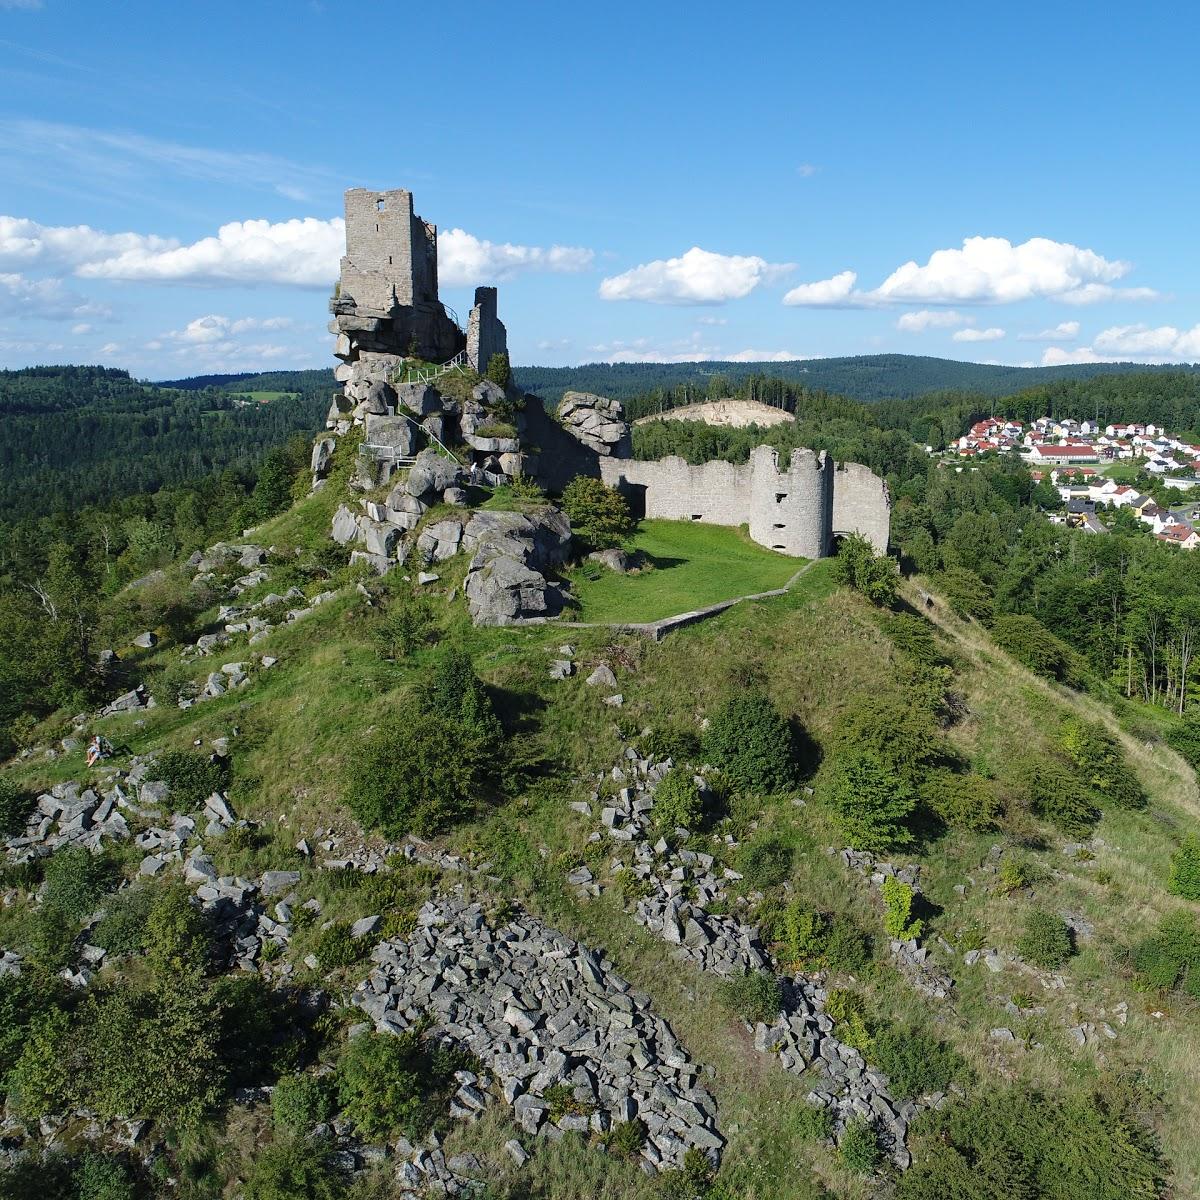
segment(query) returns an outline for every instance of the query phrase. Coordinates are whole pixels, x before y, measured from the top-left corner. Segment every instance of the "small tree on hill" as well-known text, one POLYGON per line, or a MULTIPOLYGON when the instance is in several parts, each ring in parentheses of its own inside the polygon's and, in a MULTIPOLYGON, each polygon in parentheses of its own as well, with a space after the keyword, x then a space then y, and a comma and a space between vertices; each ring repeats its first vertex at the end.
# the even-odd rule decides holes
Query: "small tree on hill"
POLYGON ((886 555, 876 555, 873 548, 866 538, 858 534, 851 534, 842 539, 838 548, 837 569, 838 578, 841 582, 866 596, 871 602, 884 607, 890 607, 896 600, 896 563, 886 555))
POLYGON ((827 796, 849 844, 856 849, 883 852, 911 844, 913 836, 908 823, 917 804, 912 789, 904 780, 889 770, 870 752, 863 750, 848 750, 840 755, 832 767, 827 796))
POLYGON ((751 690, 735 694, 712 719, 704 740, 704 751, 736 785, 746 790, 764 792, 784 791, 795 785, 797 777, 795 741, 791 727, 762 691, 751 690))
POLYGON ((568 485, 562 494, 562 506, 571 522, 572 532, 590 549, 603 549, 616 547, 633 532, 635 525, 626 499, 621 493, 597 479, 586 476, 576 476, 568 485))
POLYGON ((508 354, 504 352, 497 352, 490 357, 486 369, 486 379, 505 389, 510 385, 512 378, 510 362, 508 354))
POLYGON ((1200 838, 1192 834, 1187 836, 1172 858, 1167 886, 1169 893, 1194 901, 1200 901, 1200 838))

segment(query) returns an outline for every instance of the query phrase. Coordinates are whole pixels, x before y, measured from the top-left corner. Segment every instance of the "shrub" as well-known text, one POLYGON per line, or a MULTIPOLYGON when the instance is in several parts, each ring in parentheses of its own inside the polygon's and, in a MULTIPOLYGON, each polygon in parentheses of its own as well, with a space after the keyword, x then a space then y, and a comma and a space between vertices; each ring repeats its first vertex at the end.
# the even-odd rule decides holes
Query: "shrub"
POLYGON ((323 972, 351 965, 364 957, 370 948, 370 940, 351 937, 349 923, 336 921, 317 934, 313 947, 313 952, 323 972))
POLYGON ((1025 866, 1018 859, 1006 855, 1001 861, 997 876, 997 888, 1004 894, 1010 894, 1027 886, 1028 881, 1025 866))
POLYGON ((829 992, 825 1007, 826 1014, 835 1022, 839 1039, 864 1053, 873 1046, 873 1036, 867 1019, 866 1006, 861 995, 850 989, 834 989, 829 992))
POLYGON ((985 832, 997 829, 1004 815, 1004 806, 993 782, 975 774, 958 773, 943 769, 936 769, 929 772, 920 785, 920 799, 950 827, 975 832, 985 832))
POLYGON ((69 1103, 73 1078, 70 1055, 75 1036, 68 1015, 57 1008, 33 1016, 28 1026, 22 1051, 4 1083, 21 1116, 33 1119, 64 1109, 69 1103))
POLYGON ((784 909, 781 920, 783 945, 789 962, 801 965, 813 963, 823 956, 828 936, 828 923, 823 914, 799 899, 793 899, 784 909))
POLYGON ((503 388, 507 388, 513 380, 508 353, 502 352, 496 352, 490 356, 486 368, 485 378, 503 388))
POLYGON ((985 1087, 971 1098, 925 1114, 913 1128, 914 1165, 896 1183, 897 1200, 944 1200, 966 1196, 974 1200, 1011 1200, 1015 1197, 1087 1198, 1091 1200, 1124 1200, 1162 1196, 1166 1170, 1142 1114, 1147 1102, 1134 1089, 1083 1091, 1058 1090, 1053 1096, 1011 1087, 985 1087))
POLYGON ((886 555, 877 555, 869 541, 860 534, 851 534, 840 539, 837 553, 836 570, 838 581, 862 594, 873 603, 886 608, 895 603, 897 588, 897 573, 895 561, 886 555))
POLYGON ((711 720, 704 739, 704 751, 714 764, 720 767, 735 785, 748 791, 769 792, 784 791, 794 786, 797 779, 796 746, 792 728, 762 691, 751 689, 734 694, 711 720))
POLYGON ((451 647, 442 652, 422 677, 418 692, 419 703, 426 714, 459 724, 476 745, 478 753, 492 749, 503 734, 486 688, 475 672, 469 655, 459 647, 451 647))
POLYGON ((660 760, 670 758, 677 763, 695 761, 700 758, 702 751, 701 739, 693 731, 670 727, 663 727, 652 730, 641 742, 642 749, 646 755, 660 760))
POLYGON ((946 1092, 952 1083, 963 1078, 967 1071, 966 1061, 953 1048, 914 1027, 887 1026, 875 1034, 872 1052, 872 1064, 888 1076, 893 1094, 906 1099, 937 1091, 946 1092))
POLYGON ((369 736, 349 766, 346 802, 364 825, 377 827, 393 838, 410 833, 428 837, 444 830, 469 815, 490 767, 489 746, 455 722, 424 713, 412 718, 392 723, 369 736))
POLYGON ((1094 800, 1102 806, 1109 802, 1126 809, 1140 809, 1146 807, 1147 797, 1137 778, 1130 768, 1119 744, 1101 725, 1070 717, 1064 722, 1059 738, 1059 744, 1086 784, 1094 800))
POLYGON ((911 914, 915 895, 912 887, 893 876, 888 876, 883 880, 882 893, 885 907, 884 920, 884 928, 889 937, 900 940, 916 939, 920 937, 923 929, 923 920, 913 919, 911 914))
POLYGON ((1172 857, 1167 886, 1168 892, 1192 901, 1200 901, 1200 839, 1194 834, 1188 834, 1172 857))
POLYGON ((824 959, 827 968, 836 973, 857 974, 866 969, 871 959, 871 938, 852 918, 836 913, 832 920, 825 946, 824 959))
POLYGON ((838 1156, 847 1169, 857 1173, 867 1174, 875 1171, 880 1159, 880 1151, 877 1132, 873 1123, 864 1118, 856 1118, 845 1127, 838 1143, 838 1156))
POLYGON ((345 1194, 344 1183, 331 1164, 326 1146, 322 1143, 297 1139, 285 1139, 257 1149, 241 1193, 244 1200, 340 1200, 345 1194))
POLYGON ((596 1105, 590 1100, 581 1100, 576 1096, 573 1086, 567 1083, 557 1083, 546 1088, 543 1097, 548 1106, 550 1120, 555 1123, 567 1116, 589 1116, 595 1111, 596 1105))
POLYGON ((29 797, 8 778, 0 776, 0 836, 15 836, 23 831, 31 806, 29 797))
POLYGON ((168 751, 159 755, 152 770, 152 777, 167 783, 170 790, 169 802, 181 811, 201 806, 208 796, 223 789, 229 780, 226 762, 199 751, 168 751))
POLYGON ((722 982, 719 987, 719 994, 722 1001, 731 1012, 750 1023, 760 1022, 771 1023, 778 1017, 782 1006, 782 990, 778 979, 769 971, 757 971, 722 982))
POLYGON ((615 1124, 610 1131, 605 1142, 610 1154, 623 1158, 632 1158, 641 1152, 647 1135, 647 1127, 638 1117, 630 1121, 615 1124))
POLYGON ((1017 943, 1017 952, 1027 961, 1043 969, 1052 970, 1062 966, 1075 951, 1070 928, 1059 918, 1041 909, 1034 909, 1028 914, 1024 929, 1017 943))
POLYGON ((1072 648, 1053 634, 1034 617, 1016 614, 1006 614, 996 618, 991 631, 996 644, 1036 674, 1074 686, 1079 686, 1084 677, 1078 656, 1072 648))
POLYGON ((117 880, 116 865, 106 856, 96 856, 81 847, 70 846, 56 852, 47 860, 44 870, 45 887, 42 907, 62 915, 65 920, 77 924, 94 911, 102 896, 114 886, 117 880))
POLYGON ((1192 708, 1185 717, 1166 734, 1166 740, 1170 746, 1183 756, 1194 769, 1200 769, 1200 710, 1192 708))
POLYGON ((775 838, 767 837, 740 845, 737 855, 737 866, 747 885, 755 890, 763 890, 783 883, 791 874, 793 853, 789 845, 775 838))
POLYGON ((933 624, 927 620, 910 613, 887 614, 883 622, 883 630, 899 651, 905 654, 923 666, 940 666, 945 660, 936 643, 933 624))
POLYGON ((950 567, 941 574, 938 581, 941 589, 946 595, 952 609, 960 617, 974 619, 987 626, 993 621, 995 613, 992 589, 975 573, 963 567, 950 567))
POLYGON ((1132 953, 1136 984, 1146 990, 1168 990, 1183 982, 1190 992, 1194 990, 1193 980, 1200 980, 1200 928, 1191 912, 1177 912, 1163 918, 1156 934, 1142 942, 1132 953))
POLYGON ((316 1124, 330 1120, 335 1112, 332 1078, 309 1074, 293 1074, 278 1081, 271 1096, 272 1112, 276 1128, 285 1133, 297 1135, 304 1134, 316 1124))
POLYGON ((113 957, 134 955, 144 950, 147 936, 147 921, 156 897, 156 887, 147 883, 137 883, 111 896, 105 904, 105 914, 90 935, 90 940, 103 948, 113 957))
POLYGON ((700 790, 692 773, 680 767, 672 767, 655 788, 652 815, 653 825, 662 832, 670 832, 679 826, 693 832, 699 827, 703 814, 703 802, 700 790))
POLYGON ((399 1035, 365 1032, 352 1039, 344 1049, 336 1068, 336 1085, 342 1114, 365 1140, 384 1139, 398 1128, 411 1138, 422 1136, 431 1128, 447 1106, 455 1070, 468 1065, 468 1057, 443 1047, 426 1045, 415 1030, 399 1035))
POLYGON ((1035 814, 1051 822, 1068 835, 1076 837, 1087 836, 1100 817, 1099 809, 1090 800, 1074 775, 1059 763, 1042 756, 1035 756, 1017 764, 1016 781, 1027 792, 1030 804, 1035 814))
POLYGON ((576 476, 563 491, 561 500, 562 506, 570 521, 573 534, 588 548, 595 550, 616 547, 633 532, 635 525, 627 500, 619 491, 604 484, 601 480, 586 476, 576 476))
POLYGON ((166 979, 181 973, 201 971, 207 966, 211 950, 210 931, 206 920, 193 901, 191 894, 182 883, 175 882, 158 891, 149 909, 145 929, 145 949, 153 969, 166 979))
POLYGON ((433 611, 428 601, 420 597, 405 594, 391 598, 374 628, 373 635, 380 654, 386 659, 398 659, 407 658, 431 640, 434 627, 433 611))
POLYGON ((846 749, 839 753, 826 775, 826 796, 847 841, 855 849, 882 852, 912 844, 913 835, 908 825, 917 804, 911 788, 900 776, 886 768, 870 751, 846 749))
POLYGON ((139 1191, 135 1180, 126 1166, 116 1158, 93 1152, 88 1152, 82 1156, 75 1170, 73 1180, 76 1190, 77 1200, 134 1200, 139 1191))

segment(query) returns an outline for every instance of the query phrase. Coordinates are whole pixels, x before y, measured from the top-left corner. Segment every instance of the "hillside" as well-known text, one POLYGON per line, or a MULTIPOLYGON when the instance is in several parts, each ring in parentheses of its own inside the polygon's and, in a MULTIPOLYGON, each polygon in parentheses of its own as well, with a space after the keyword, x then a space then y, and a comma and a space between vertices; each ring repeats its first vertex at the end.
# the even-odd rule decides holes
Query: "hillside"
POLYGON ((297 431, 309 434, 320 426, 328 403, 329 381, 312 379, 247 379, 258 389, 267 390, 270 384, 288 383, 276 401, 264 404, 210 385, 184 390, 136 381, 124 371, 95 367, 40 367, 0 372, 0 412, 7 432, 0 447, 0 524, 65 512, 204 478, 218 470, 251 466, 297 431))
POLYGON ((900 354, 883 354, 779 363, 709 362, 665 364, 649 363, 598 363, 569 367, 514 367, 518 383, 554 404, 567 389, 590 392, 624 400, 663 389, 695 388, 692 401, 724 395, 725 390, 709 391, 715 378, 733 386, 754 376, 791 381, 813 391, 826 391, 863 401, 909 398, 946 390, 970 391, 986 397, 998 397, 1055 381, 1152 371, 1197 371, 1197 367, 1148 368, 1136 363, 1071 365, 1058 367, 1009 367, 900 354))
MULTIPOLYGON (((297 460, 297 500, 257 527, 110 594, 92 611, 71 563, 53 558, 42 584, 55 614, 13 589, 0 644, 4 680, 30 679, 26 715, 5 717, 24 752, 0 768, 0 815, 9 834, 0 920, 0 1059, 12 1145, 39 1145, 45 1129, 127 1187, 196 1200, 348 1200, 480 1182, 495 1197, 763 1200, 963 1197, 1193 1195, 1200 1186, 1193 969, 1200 970, 1195 904, 1167 891, 1200 811, 1194 771, 1164 740, 1187 723, 1106 685, 1107 641, 1066 652, 1034 618, 1006 615, 1019 590, 999 573, 1008 554, 1050 618, 1066 621, 1068 575, 1094 541, 1046 545, 1020 476, 937 473, 915 446, 888 471, 900 507, 894 537, 923 571, 880 591, 836 560, 813 563, 784 594, 748 601, 657 642, 598 624, 473 628, 461 598, 469 554, 374 577, 327 537, 346 490, 356 442, 344 438, 322 490, 306 495, 306 461, 297 460), (87 622, 89 644, 118 652, 98 681, 65 651, 87 622), (82 756, 93 732, 110 739, 114 754, 89 770, 82 756)), ((640 573, 613 577, 587 560, 570 569, 582 622, 621 621, 780 584, 796 566, 730 530, 654 521, 629 540, 648 560, 640 573)), ((1143 603, 1163 586, 1167 551, 1152 550, 1135 586, 1143 603)), ((0 1176, 45 1196, 54 1161, 0 1176)), ((489 511, 540 503, 496 491, 489 511)))

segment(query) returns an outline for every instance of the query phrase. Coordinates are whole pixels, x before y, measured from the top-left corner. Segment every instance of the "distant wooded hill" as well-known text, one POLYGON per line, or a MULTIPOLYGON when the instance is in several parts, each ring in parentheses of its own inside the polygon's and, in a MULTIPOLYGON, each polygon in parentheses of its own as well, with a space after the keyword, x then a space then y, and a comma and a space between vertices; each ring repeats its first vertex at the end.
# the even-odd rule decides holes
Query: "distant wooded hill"
POLYGON ((904 399, 946 390, 967 391, 991 397, 1004 396, 1061 380, 1159 370, 1198 371, 1198 366, 1148 368, 1143 364, 1077 364, 1068 366, 1026 368, 982 364, 911 355, 888 354, 787 362, 615 363, 599 363, 568 367, 518 367, 513 370, 519 384, 554 404, 566 389, 591 392, 622 400, 645 396, 659 389, 676 392, 686 387, 686 397, 674 403, 690 403, 728 394, 752 375, 799 383, 809 390, 831 392, 859 400, 904 399))
POLYGON ((177 388, 136 381, 126 371, 100 367, 38 367, 0 373, 0 414, 6 434, 0 441, 0 522, 64 511, 195 480, 230 467, 251 466, 297 431, 315 431, 322 426, 332 384, 331 372, 287 372, 241 377, 233 390, 203 383, 195 387, 177 388), (247 403, 230 393, 237 391, 290 391, 293 395, 268 404, 247 403))

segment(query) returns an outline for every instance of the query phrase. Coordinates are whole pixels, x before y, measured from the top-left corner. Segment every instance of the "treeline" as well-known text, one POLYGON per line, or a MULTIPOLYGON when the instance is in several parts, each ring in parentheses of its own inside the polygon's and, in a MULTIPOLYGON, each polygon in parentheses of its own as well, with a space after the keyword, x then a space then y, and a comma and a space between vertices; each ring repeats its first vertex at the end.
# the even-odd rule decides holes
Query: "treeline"
MULTIPOLYGON (((783 362, 593 363, 570 367, 517 366, 513 371, 519 385, 540 395, 550 405, 556 404, 565 390, 593 392, 626 402, 674 391, 677 404, 715 397, 709 393, 712 379, 721 377, 736 388, 753 376, 782 380, 867 401, 912 398, 948 390, 967 391, 991 398, 1005 397, 1036 386, 1129 375, 1192 371, 1197 368, 1149 368, 1134 363, 1074 365, 1032 368, 961 362, 926 356, 886 354, 783 362)), ((638 415, 658 410, 651 406, 638 415)))
POLYGON ((5 438, 0 443, 0 527, 32 516, 69 511, 198 479, 231 467, 250 467, 295 432, 319 429, 328 403, 329 384, 309 380, 285 390, 299 391, 300 399, 250 406, 227 392, 209 387, 188 391, 160 387, 134 380, 124 371, 95 367, 54 367, 0 372, 0 419, 4 420, 5 438))
POLYGON ((207 388, 215 388, 226 392, 277 391, 306 393, 312 391, 328 392, 335 387, 331 368, 309 370, 200 375, 175 380, 158 382, 157 386, 192 391, 207 388))

